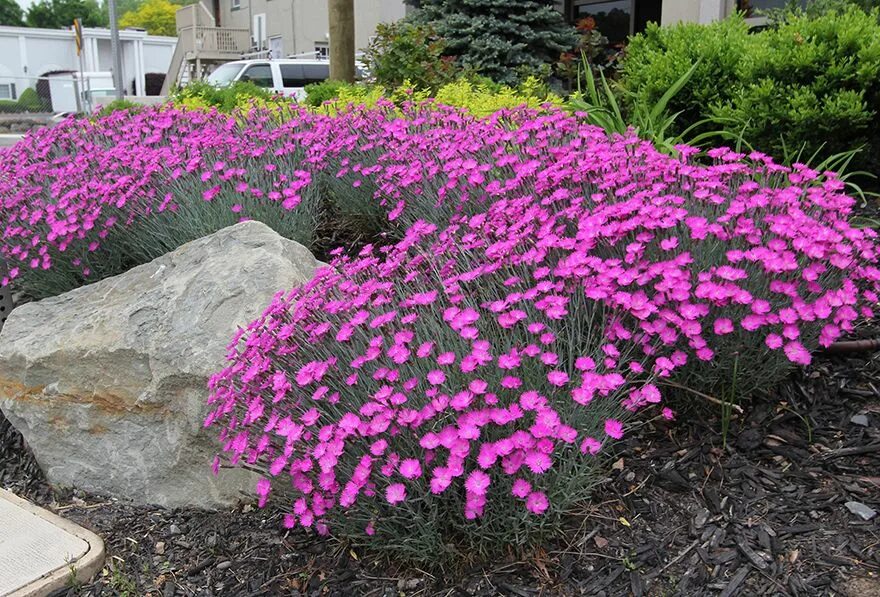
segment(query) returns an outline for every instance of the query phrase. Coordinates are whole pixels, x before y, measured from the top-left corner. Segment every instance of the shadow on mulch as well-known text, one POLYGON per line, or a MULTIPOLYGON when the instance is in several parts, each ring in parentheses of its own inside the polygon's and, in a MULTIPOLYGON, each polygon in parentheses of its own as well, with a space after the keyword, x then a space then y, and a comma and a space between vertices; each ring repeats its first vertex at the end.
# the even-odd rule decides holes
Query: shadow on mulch
POLYGON ((880 514, 867 521, 850 510, 852 501, 880 512, 880 354, 818 360, 810 370, 793 378, 777 391, 777 401, 751 404, 734 424, 724 447, 718 419, 688 420, 671 427, 644 426, 618 448, 620 461, 582 513, 580 533, 569 544, 550 546, 527 561, 499 560, 487 568, 452 578, 437 578, 416 570, 389 571, 334 543, 283 531, 280 514, 247 506, 219 512, 134 506, 76 492, 51 493, 15 431, 0 417, 0 484, 98 532, 107 542, 108 563, 101 575, 89 585, 73 588, 58 595, 321 595, 469 595, 474 596, 599 595, 819 595, 880 596, 880 514))

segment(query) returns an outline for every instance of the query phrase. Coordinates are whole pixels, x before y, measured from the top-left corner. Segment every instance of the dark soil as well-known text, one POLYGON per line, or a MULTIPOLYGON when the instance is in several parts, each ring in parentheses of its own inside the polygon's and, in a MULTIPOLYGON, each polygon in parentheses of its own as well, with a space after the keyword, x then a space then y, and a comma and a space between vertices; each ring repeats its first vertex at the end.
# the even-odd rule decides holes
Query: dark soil
POLYGON ((92 583, 61 593, 72 595, 374 595, 505 595, 521 597, 536 595, 798 595, 880 596, 880 514, 866 522, 844 504, 854 501, 880 512, 880 353, 818 359, 812 368, 790 380, 768 400, 752 403, 734 418, 725 447, 718 416, 685 417, 674 426, 645 425, 621 446, 615 467, 576 522, 582 530, 568 542, 518 560, 502 554, 486 568, 443 577, 380 565, 334 541, 283 530, 280 513, 245 506, 222 512, 141 507, 74 492, 52 492, 16 433, 0 415, 0 484, 99 533, 106 541, 109 556, 103 571, 92 583))

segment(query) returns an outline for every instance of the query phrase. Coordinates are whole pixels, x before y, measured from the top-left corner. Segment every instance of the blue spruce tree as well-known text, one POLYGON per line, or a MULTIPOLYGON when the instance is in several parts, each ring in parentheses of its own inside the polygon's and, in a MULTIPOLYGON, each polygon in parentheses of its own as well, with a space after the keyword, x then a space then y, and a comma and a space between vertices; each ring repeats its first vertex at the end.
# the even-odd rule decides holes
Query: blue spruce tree
POLYGON ((559 60, 561 54, 572 49, 577 43, 576 29, 566 23, 552 0, 422 0, 414 3, 418 9, 409 17, 414 23, 429 23, 446 42, 446 54, 458 57, 459 63, 499 83, 515 84, 528 72, 537 73, 559 60))

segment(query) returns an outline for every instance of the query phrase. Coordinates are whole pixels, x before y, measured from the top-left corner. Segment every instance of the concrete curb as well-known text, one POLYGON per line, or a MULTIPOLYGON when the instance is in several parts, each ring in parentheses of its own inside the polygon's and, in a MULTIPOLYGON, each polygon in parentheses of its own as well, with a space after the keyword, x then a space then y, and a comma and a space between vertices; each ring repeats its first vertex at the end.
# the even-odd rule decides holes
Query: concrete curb
POLYGON ((0 134, 0 147, 10 147, 15 145, 19 141, 23 138, 23 134, 0 134))
MULTIPOLYGON (((22 512, 22 518, 27 519, 28 513, 36 518, 33 523, 44 528, 46 522, 57 529, 57 536, 83 545, 81 554, 71 561, 41 573, 38 577, 21 586, 14 587, 11 592, 4 593, 3 597, 43 597, 54 591, 70 586, 73 575, 80 582, 87 582, 100 570, 104 563, 105 553, 104 542, 96 534, 27 501, 22 499, 8 491, 0 489, 0 502, 4 501, 22 512)), ((2 529, 0 529, 0 545, 11 538, 4 538, 2 529)), ((0 572, 3 568, 3 562, 0 562, 0 572)), ((36 545, 31 548, 41 548, 36 545)))

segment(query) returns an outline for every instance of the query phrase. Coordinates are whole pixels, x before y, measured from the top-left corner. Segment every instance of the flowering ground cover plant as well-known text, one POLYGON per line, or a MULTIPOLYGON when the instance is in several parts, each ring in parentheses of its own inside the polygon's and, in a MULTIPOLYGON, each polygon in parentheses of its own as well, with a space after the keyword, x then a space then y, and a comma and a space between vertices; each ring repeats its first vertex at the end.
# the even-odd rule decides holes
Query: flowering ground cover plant
MULTIPOLYGON (((268 150, 273 139, 266 130, 257 143, 241 131, 243 125, 232 118, 218 118, 216 114, 153 109, 135 113, 118 112, 95 119, 70 119, 53 128, 41 130, 5 152, 0 175, 0 194, 3 198, 4 230, 2 252, 10 271, 3 284, 12 283, 28 297, 38 298, 59 293, 145 263, 185 243, 239 221, 243 215, 263 221, 283 235, 306 244, 312 243, 317 197, 299 189, 308 186, 306 173, 296 168, 301 157, 295 150, 277 157, 271 167, 246 168, 268 150)), ((249 121, 249 130, 261 131, 269 115, 249 121)))
POLYGON ((482 234, 454 226, 437 235, 434 224, 416 223, 398 244, 379 250, 368 248, 355 258, 341 256, 303 287, 277 296, 271 307, 234 342, 234 364, 211 380, 213 410, 206 423, 223 422, 221 438, 231 460, 268 469, 257 490, 263 504, 274 487, 283 494, 293 488, 296 498, 284 524, 344 533, 363 542, 376 542, 412 560, 488 555, 491 547, 523 544, 560 525, 560 514, 586 498, 596 477, 596 455, 608 440, 622 437, 624 420, 643 405, 659 402, 649 358, 618 321, 613 311, 582 294, 577 280, 535 274, 529 256, 507 251, 482 234))
POLYGON ((0 168, 5 230, 0 250, 12 267, 6 281, 33 294, 116 273, 126 263, 155 257, 175 242, 245 218, 256 218, 315 248, 314 227, 328 226, 327 218, 370 223, 363 234, 381 242, 331 251, 332 262, 304 287, 281 292, 260 319, 234 337, 227 367, 212 379, 208 424, 219 428, 225 460, 263 472, 257 491, 261 503, 274 496, 291 504, 286 524, 341 534, 416 561, 487 553, 501 545, 526 545, 559 528, 563 515, 589 495, 609 442, 620 437, 635 413, 672 417, 662 400, 672 386, 714 396, 733 384, 743 395, 767 387, 852 328, 858 318, 871 318, 880 283, 875 232, 847 224, 853 203, 834 174, 778 166, 762 154, 741 155, 721 148, 699 157, 683 146, 675 158, 632 136, 609 136, 563 112, 503 111, 485 119, 431 103, 349 111, 333 117, 292 109, 284 120, 260 108, 230 116, 162 110, 65 123, 16 147, 0 168))

